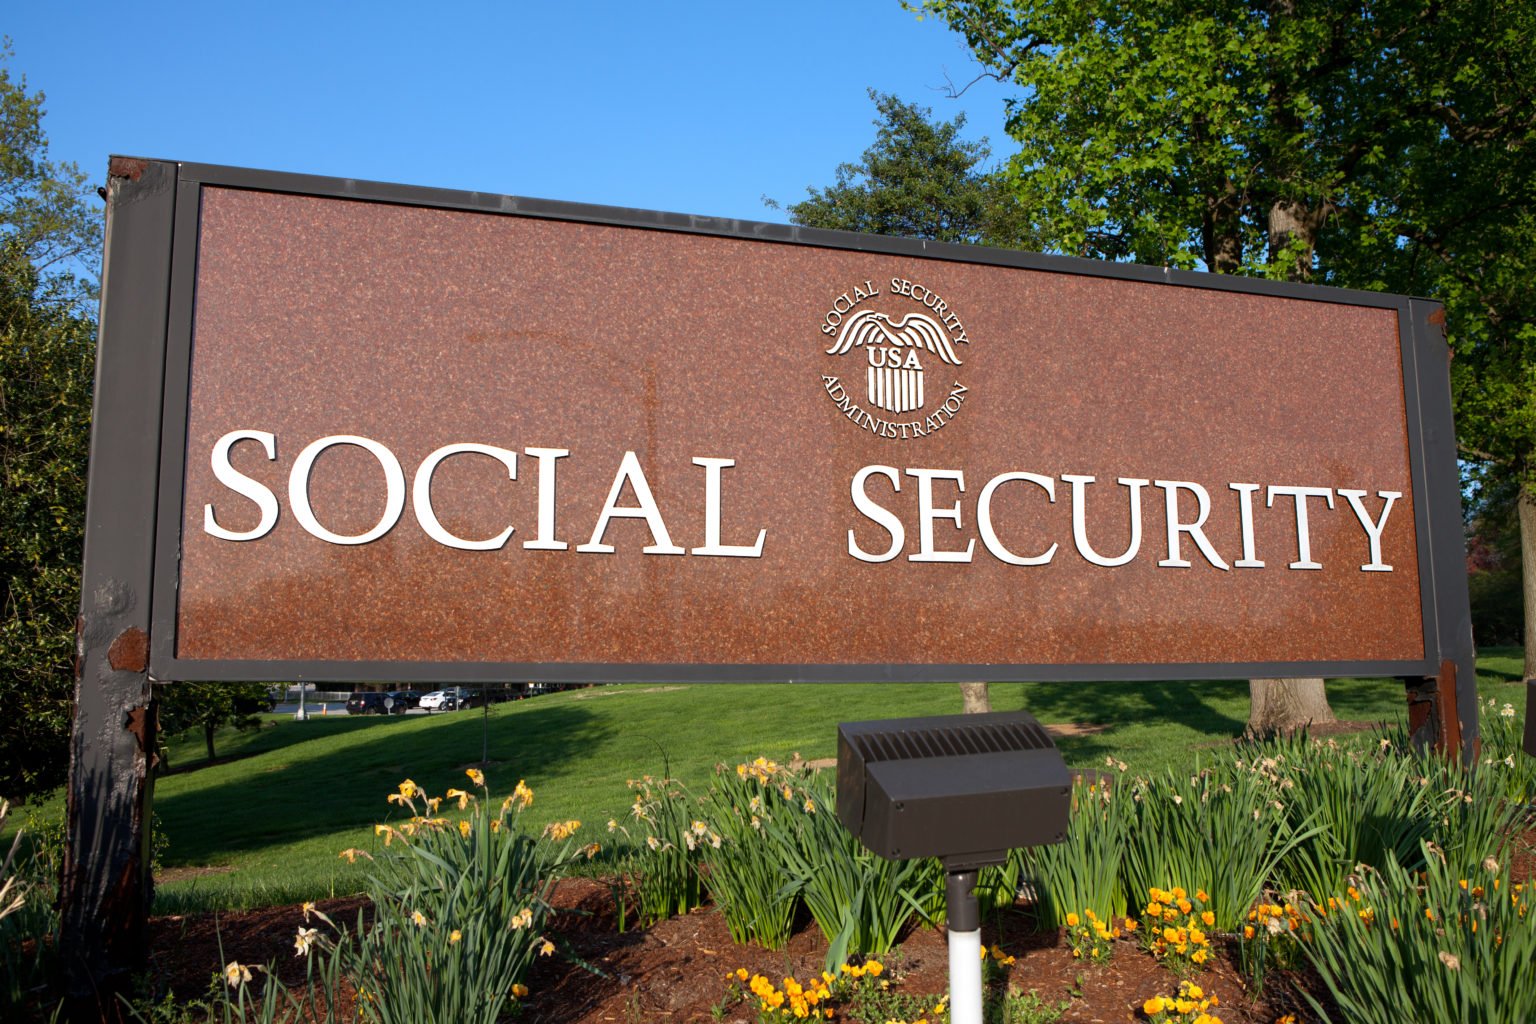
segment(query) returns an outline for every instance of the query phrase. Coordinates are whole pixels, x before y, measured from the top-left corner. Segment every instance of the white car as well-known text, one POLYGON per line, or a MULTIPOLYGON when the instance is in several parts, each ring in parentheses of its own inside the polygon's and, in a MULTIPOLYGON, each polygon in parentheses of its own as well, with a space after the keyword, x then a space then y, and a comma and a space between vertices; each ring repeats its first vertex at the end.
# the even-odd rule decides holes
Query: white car
POLYGON ((457 706, 459 696, 457 689, 451 690, 437 690, 424 695, 417 706, 428 711, 454 710, 457 706))

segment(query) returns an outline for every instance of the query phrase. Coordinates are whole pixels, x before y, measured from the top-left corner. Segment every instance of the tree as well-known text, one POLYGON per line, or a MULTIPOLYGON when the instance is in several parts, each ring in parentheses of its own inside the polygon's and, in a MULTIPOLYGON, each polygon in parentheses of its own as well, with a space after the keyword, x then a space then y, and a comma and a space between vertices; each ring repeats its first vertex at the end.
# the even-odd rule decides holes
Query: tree
MULTIPOLYGON (((1522 477, 1529 497, 1536 482, 1536 349, 1528 284, 1536 257, 1536 222, 1532 218, 1536 76, 1529 40, 1536 29, 1536 6, 1515 0, 1439 4, 1408 0, 1226 0, 1196 5, 1183 0, 928 0, 922 6, 964 35, 985 73, 1020 87, 1009 103, 1009 131, 1022 148, 1009 167, 1013 192, 1049 247, 1083 256, 1430 294, 1445 302, 1457 364, 1453 371, 1462 437, 1486 443, 1481 455, 1522 477)), ((1320 680, 1254 687, 1253 726, 1287 728, 1330 715, 1320 680)), ((1536 550, 1536 496, 1520 504, 1529 514, 1528 550, 1536 550)))
POLYGON ((73 688, 74 624, 79 604, 79 581, 95 325, 74 312, 70 301, 45 284, 14 238, 0 238, 0 603, 0 706, 0 791, 14 798, 42 792, 62 784, 67 774, 73 688))
POLYGON ((72 166, 51 162, 41 125, 43 94, 28 94, 24 79, 13 79, 8 68, 9 42, 0 43, 0 609, 0 706, 0 791, 19 798, 61 785, 67 774, 73 688, 74 623, 79 605, 79 576, 96 327, 88 309, 101 242, 100 220, 91 209, 83 176, 72 166))
POLYGON ((243 731, 261 728, 258 713, 268 708, 267 685, 262 683, 202 683, 184 682, 164 686, 157 694, 159 725, 164 735, 173 735, 194 730, 202 730, 208 759, 216 760, 215 737, 218 730, 229 725, 243 731))
POLYGON ((787 207, 792 222, 807 226, 960 243, 1022 248, 1030 238, 1028 227, 998 170, 986 165, 991 153, 986 140, 970 143, 959 136, 966 122, 963 113, 950 121, 934 121, 930 110, 869 90, 878 113, 876 139, 856 163, 841 163, 835 170, 835 183, 823 189, 809 188, 807 198, 787 207))
MULTIPOLYGON (((971 143, 959 137, 966 120, 962 113, 950 121, 933 121, 931 109, 903 102, 895 96, 868 91, 878 111, 876 139, 857 162, 838 165, 835 184, 824 189, 808 188, 808 198, 787 207, 792 221, 805 226, 1001 247, 1026 247, 1034 236, 999 171, 986 165, 991 152, 985 139, 971 143)), ((959 683, 965 713, 983 713, 992 709, 986 682, 959 683)))

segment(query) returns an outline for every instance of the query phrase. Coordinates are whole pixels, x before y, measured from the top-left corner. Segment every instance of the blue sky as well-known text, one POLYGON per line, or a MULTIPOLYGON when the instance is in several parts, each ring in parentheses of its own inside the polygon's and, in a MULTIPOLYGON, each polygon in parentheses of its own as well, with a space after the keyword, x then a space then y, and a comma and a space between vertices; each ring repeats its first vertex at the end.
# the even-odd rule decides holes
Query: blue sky
POLYGON ((244 166, 758 220, 784 220, 761 196, 794 202, 808 186, 828 184, 838 162, 855 158, 873 139, 871 87, 932 107, 942 117, 967 112, 969 137, 990 136, 995 157, 1012 151, 1003 129, 1003 86, 984 80, 955 101, 941 87, 969 82, 977 71, 960 37, 931 19, 920 22, 896 0, 549 4, 342 2, 73 3, 54 1, 15 6, 0 23, 16 49, 10 68, 47 94, 45 125, 55 158, 73 161, 99 180, 112 153, 244 166))

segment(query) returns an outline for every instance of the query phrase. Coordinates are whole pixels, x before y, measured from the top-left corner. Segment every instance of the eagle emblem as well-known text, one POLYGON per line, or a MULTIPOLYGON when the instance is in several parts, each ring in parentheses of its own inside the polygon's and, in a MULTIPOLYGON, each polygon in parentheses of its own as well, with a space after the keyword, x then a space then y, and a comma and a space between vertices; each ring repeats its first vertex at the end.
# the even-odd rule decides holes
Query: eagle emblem
POLYGON ((866 309, 856 313, 845 322, 833 346, 827 350, 827 355, 844 355, 857 346, 865 348, 867 357, 868 400, 872 405, 893 413, 903 413, 922 408, 924 404, 924 371, 918 351, 932 353, 949 365, 961 365, 947 332, 936 320, 922 313, 910 313, 896 322, 886 313, 866 309))

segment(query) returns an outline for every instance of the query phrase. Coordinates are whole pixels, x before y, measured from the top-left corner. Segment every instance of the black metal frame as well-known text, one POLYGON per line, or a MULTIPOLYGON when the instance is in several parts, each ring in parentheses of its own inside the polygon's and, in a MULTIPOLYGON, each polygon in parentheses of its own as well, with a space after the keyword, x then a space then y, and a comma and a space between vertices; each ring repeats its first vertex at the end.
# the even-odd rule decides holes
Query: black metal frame
MULTIPOLYGON (((174 251, 169 254, 128 245, 138 259, 169 259, 164 392, 149 674, 158 681, 271 679, 354 681, 389 678, 404 682, 483 683, 513 679, 546 682, 663 681, 1071 681, 1256 678, 1302 676, 1436 676, 1443 661, 1452 660, 1471 682, 1472 654, 1454 433, 1443 331, 1436 326, 1437 303, 1394 295, 781 225, 207 165, 173 164, 176 172, 174 251), (649 229, 968 263, 1394 310, 1398 316, 1419 564, 1425 656, 1409 661, 1324 661, 1173 664, 970 665, 800 664, 779 665, 198 660, 175 657, 175 638, 188 385, 200 198, 203 185, 649 229)), ((1461 720, 1476 733, 1475 689, 1465 685, 1461 720)), ((97 472, 120 472, 92 465, 92 486, 97 472)))

